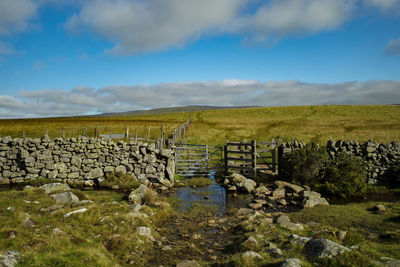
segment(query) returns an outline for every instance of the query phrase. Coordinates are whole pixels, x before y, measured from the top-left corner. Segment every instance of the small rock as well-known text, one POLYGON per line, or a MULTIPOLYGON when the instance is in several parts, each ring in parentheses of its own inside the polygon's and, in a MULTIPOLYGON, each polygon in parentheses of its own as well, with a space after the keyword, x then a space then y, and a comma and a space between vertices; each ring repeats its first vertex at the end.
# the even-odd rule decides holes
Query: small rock
POLYGON ((374 207, 374 208, 376 212, 376 213, 381 214, 386 214, 386 209, 384 205, 379 204, 374 207))
POLYGON ((264 258, 261 255, 253 251, 247 251, 243 253, 242 256, 243 258, 258 259, 262 260, 264 258))
POLYGON ((140 204, 142 203, 144 198, 148 191, 149 190, 147 186, 143 184, 141 184, 138 188, 132 191, 129 196, 129 202, 133 203, 134 204, 140 204))
POLYGON ((272 196, 274 199, 278 199, 286 197, 285 196, 285 189, 283 188, 279 188, 275 189, 272 193, 272 196))
POLYGON ((285 185, 285 189, 286 188, 288 192, 294 193, 298 193, 297 194, 305 190, 303 187, 297 185, 291 184, 289 184, 289 183, 285 185))
POLYGON ((284 199, 279 199, 275 202, 279 205, 286 206, 287 204, 286 200, 284 199))
POLYGON ((167 251, 171 251, 172 249, 172 247, 168 245, 167 245, 163 247, 162 248, 161 250, 165 252, 167 251))
POLYGON ((17 265, 22 258, 22 254, 16 251, 6 251, 4 252, 0 252, 0 266, 9 267, 13 267, 17 265))
POLYGON ((250 236, 247 240, 242 243, 242 246, 249 249, 256 248, 259 244, 259 242, 252 236, 250 236))
POLYGON ((302 225, 291 222, 290 221, 289 217, 285 215, 282 215, 278 217, 277 222, 279 225, 290 230, 295 231, 303 230, 304 229, 302 225))
POLYGON ((290 243, 294 243, 300 245, 300 246, 304 246, 313 238, 309 237, 304 237, 293 234, 288 237, 288 238, 290 241, 290 243))
POLYGON ((234 185, 230 186, 226 189, 229 191, 236 191, 237 189, 238 188, 234 185))
POLYGON ((28 185, 26 185, 23 189, 23 191, 31 191, 35 189, 35 187, 28 185))
POLYGON ((8 211, 15 212, 16 210, 16 208, 14 207, 8 207, 7 209, 8 211))
POLYGON ((24 220, 23 226, 24 224, 24 227, 30 228, 35 226, 34 220, 33 222, 31 219, 27 218, 24 220))
POLYGON ((65 218, 70 216, 71 215, 79 213, 81 213, 85 212, 89 209, 85 208, 81 208, 83 209, 77 209, 79 210, 72 211, 64 215, 65 218))
POLYGON ((54 204, 54 205, 47 207, 41 208, 40 211, 43 212, 51 212, 65 208, 63 207, 65 206, 58 204, 54 204))
POLYGON ((54 235, 58 235, 64 233, 63 231, 58 228, 53 228, 52 231, 54 235))
POLYGON ((308 242, 304 248, 304 251, 307 256, 312 257, 316 257, 320 258, 336 256, 336 255, 351 251, 350 249, 336 243, 328 239, 313 239, 308 242))
POLYGON ((261 209, 263 205, 262 203, 250 203, 249 206, 250 208, 254 209, 258 210, 256 209, 261 209))
POLYGON ((302 265, 302 263, 300 259, 296 258, 289 258, 287 259, 283 262, 281 263, 280 267, 301 267, 302 265))
POLYGON ((137 228, 137 234, 140 236, 152 241, 155 241, 154 237, 153 237, 151 229, 148 227, 147 227, 142 226, 137 228))
POLYGON ((336 238, 340 241, 343 241, 345 238, 347 234, 347 231, 336 231, 335 234, 336 238))

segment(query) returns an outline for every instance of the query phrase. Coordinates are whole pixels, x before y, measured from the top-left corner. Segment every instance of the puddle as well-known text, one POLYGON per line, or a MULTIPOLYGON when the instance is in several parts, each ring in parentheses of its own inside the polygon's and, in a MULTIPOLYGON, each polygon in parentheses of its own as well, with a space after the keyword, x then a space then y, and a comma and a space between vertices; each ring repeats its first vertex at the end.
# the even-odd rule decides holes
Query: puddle
POLYGON ((252 202, 253 197, 234 196, 230 193, 227 193, 224 187, 218 184, 215 180, 215 173, 210 173, 210 178, 213 182, 213 184, 207 186, 199 187, 178 187, 173 189, 173 195, 177 198, 181 200, 181 204, 176 208, 180 212, 185 212, 195 203, 204 205, 217 207, 217 214, 222 215, 226 214, 230 209, 235 208, 247 207, 248 204, 252 202))

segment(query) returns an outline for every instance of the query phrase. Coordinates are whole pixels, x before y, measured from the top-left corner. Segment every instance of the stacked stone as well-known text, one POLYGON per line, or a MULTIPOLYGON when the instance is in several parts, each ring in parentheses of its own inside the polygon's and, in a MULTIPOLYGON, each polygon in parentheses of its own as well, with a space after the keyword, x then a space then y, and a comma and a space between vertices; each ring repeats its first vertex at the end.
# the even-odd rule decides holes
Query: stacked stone
POLYGON ((166 149, 161 151, 155 148, 155 144, 150 144, 132 141, 128 142, 83 137, 66 139, 58 138, 52 140, 47 136, 40 139, 20 138, 12 139, 8 137, 0 138, 0 184, 20 183, 40 177, 65 181, 71 184, 92 186, 96 183, 101 183, 107 173, 122 173, 131 175, 137 178, 140 182, 145 183, 149 182, 164 185, 169 187, 173 185, 175 168, 173 151, 166 149))
MULTIPOLYGON (((395 162, 400 160, 400 142, 394 142, 387 144, 371 142, 371 141, 361 144, 357 141, 341 141, 343 140, 336 141, 328 140, 326 147, 327 151, 333 159, 339 152, 345 152, 362 158, 367 161, 368 179, 368 183, 373 184, 377 184, 379 180, 385 173, 395 162)), ((279 148, 279 157, 281 157, 291 153, 293 150, 301 148, 305 146, 305 143, 300 143, 296 141, 282 144, 279 148)))

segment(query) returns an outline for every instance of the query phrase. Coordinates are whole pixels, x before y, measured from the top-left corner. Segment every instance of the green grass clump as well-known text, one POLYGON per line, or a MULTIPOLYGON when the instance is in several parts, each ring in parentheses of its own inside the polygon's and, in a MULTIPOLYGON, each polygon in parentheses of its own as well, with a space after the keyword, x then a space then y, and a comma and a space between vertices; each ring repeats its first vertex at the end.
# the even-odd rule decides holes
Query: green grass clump
POLYGON ((188 178, 184 180, 184 183, 188 186, 194 187, 192 186, 200 187, 209 185, 213 184, 213 181, 211 179, 204 177, 194 177, 192 178, 188 178))
POLYGON ((128 174, 118 173, 108 173, 105 178, 105 182, 104 180, 101 184, 101 186, 111 188, 116 185, 121 189, 129 189, 129 190, 138 188, 140 186, 140 182, 133 176, 128 174))
POLYGON ((218 207, 215 206, 205 205, 198 203, 193 203, 190 208, 186 211, 187 216, 192 217, 208 217, 215 216, 217 213, 218 207))

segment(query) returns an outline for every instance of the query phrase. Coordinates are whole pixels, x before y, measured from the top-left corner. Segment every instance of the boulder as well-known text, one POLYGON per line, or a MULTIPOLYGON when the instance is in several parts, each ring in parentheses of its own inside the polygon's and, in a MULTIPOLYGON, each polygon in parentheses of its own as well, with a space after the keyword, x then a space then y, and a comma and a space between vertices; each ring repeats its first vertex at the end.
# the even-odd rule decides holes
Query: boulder
POLYGON ((17 265, 22 258, 22 256, 19 252, 15 251, 7 251, 3 252, 0 252, 0 266, 5 267, 13 267, 17 265))
POLYGON ((301 267, 302 265, 302 263, 300 259, 296 258, 289 258, 285 260, 285 261, 280 264, 280 267, 301 267))
POLYGON ((243 190, 247 192, 247 193, 251 193, 254 189, 256 185, 256 182, 254 180, 250 179, 244 179, 246 180, 242 180, 239 184, 239 187, 243 190))
POLYGON ((270 194, 270 190, 266 187, 264 186, 260 186, 256 188, 253 192, 256 196, 263 195, 268 195, 270 194))
POLYGON ((64 192, 50 195, 53 200, 57 203, 77 203, 79 202, 79 198, 74 194, 72 192, 68 191, 69 192, 64 192))
POLYGON ((303 187, 296 185, 288 183, 285 186, 286 190, 289 192, 293 193, 297 193, 297 194, 305 190, 303 187))
POLYGON ((140 204, 142 203, 144 198, 148 191, 149 190, 146 185, 142 184, 138 188, 132 191, 129 196, 129 202, 133 203, 134 204, 140 204))
POLYGON ((346 252, 350 252, 351 250, 328 239, 312 239, 305 245, 304 249, 304 253, 309 257, 316 258, 316 257, 320 258, 329 257, 335 256, 346 252))
POLYGON ((248 178, 246 178, 246 177, 238 173, 234 173, 230 176, 232 177, 232 181, 235 183, 239 183, 248 178))
POLYGON ((68 191, 71 190, 71 189, 68 184, 64 183, 50 183, 39 187, 39 189, 40 189, 44 190, 46 194, 50 194, 54 192, 64 191, 68 191))

